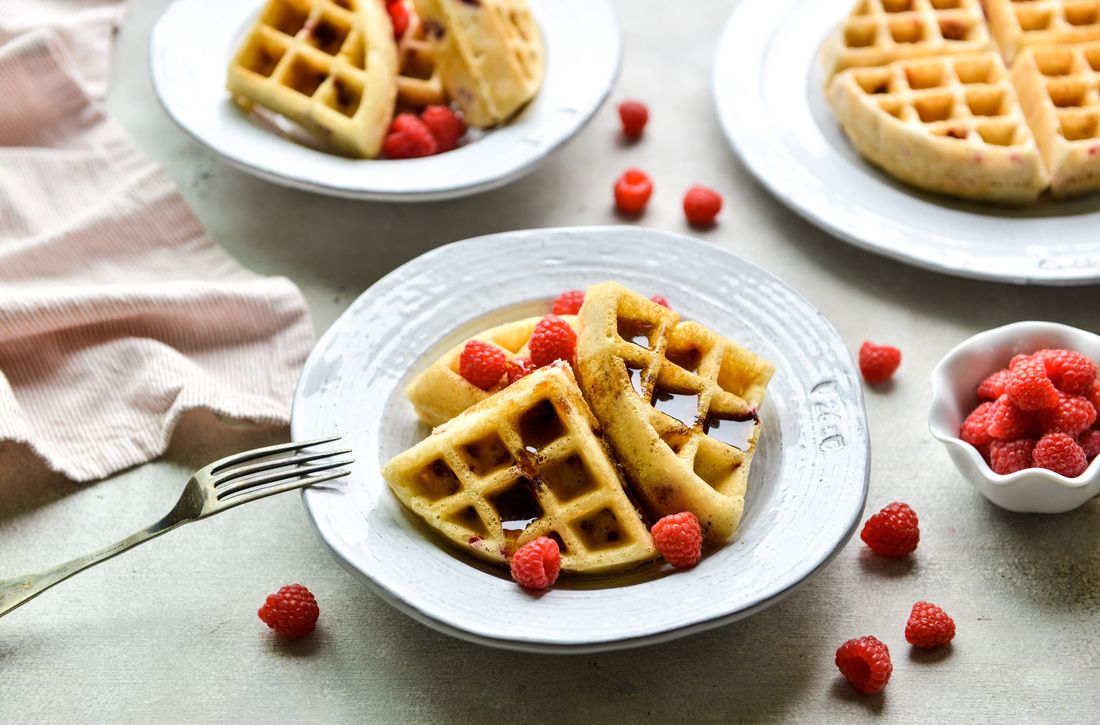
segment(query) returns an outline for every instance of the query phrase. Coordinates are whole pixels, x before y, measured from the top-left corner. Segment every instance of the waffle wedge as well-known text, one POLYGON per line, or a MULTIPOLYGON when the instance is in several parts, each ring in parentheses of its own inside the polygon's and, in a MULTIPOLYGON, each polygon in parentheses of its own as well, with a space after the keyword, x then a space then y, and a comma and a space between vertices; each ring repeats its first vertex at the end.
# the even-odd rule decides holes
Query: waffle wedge
POLYGON ((397 88, 398 99, 401 104, 415 109, 430 105, 446 104, 447 100, 436 58, 435 43, 428 37, 425 25, 412 7, 410 0, 404 0, 409 10, 409 23, 404 33, 397 41, 398 51, 398 65, 397 88))
POLYGON ((731 538, 741 518, 750 465, 761 432, 757 412, 774 369, 771 364, 695 322, 682 322, 674 312, 610 281, 589 288, 578 317, 580 330, 577 352, 577 370, 581 387, 648 515, 653 518, 688 510, 698 515, 708 541, 716 543, 731 538))
POLYGON ((992 35, 1008 63, 1013 63, 1016 56, 1023 48, 1038 46, 1064 46, 1070 44, 1100 41, 1100 0, 984 0, 992 35))
POLYGON ((226 86, 236 101, 247 108, 256 104, 280 114, 310 130, 340 152, 369 159, 378 155, 392 115, 396 93, 396 47, 388 14, 380 0, 268 0, 231 61, 226 86))
POLYGON ((446 91, 460 106, 469 125, 482 128, 497 125, 509 119, 538 92, 543 79, 545 62, 542 37, 525 0, 413 0, 417 12, 428 30, 427 37, 434 42, 436 59, 446 91))
POLYGON ((487 561, 503 565, 520 546, 542 535, 557 539, 562 552, 562 570, 580 573, 618 572, 654 559, 656 552, 645 522, 629 499, 616 466, 598 432, 598 426, 580 392, 569 366, 561 362, 534 372, 435 429, 428 438, 389 461, 382 473, 398 499, 436 531, 464 550, 487 561))

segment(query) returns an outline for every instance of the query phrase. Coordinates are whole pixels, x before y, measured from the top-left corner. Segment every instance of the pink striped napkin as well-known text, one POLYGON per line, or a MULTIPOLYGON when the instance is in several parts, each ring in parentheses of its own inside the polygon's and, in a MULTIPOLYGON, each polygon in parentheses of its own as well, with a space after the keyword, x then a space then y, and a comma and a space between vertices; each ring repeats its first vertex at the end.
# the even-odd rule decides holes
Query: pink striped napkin
POLYGON ((285 424, 296 377, 312 342, 312 326, 301 292, 285 278, 263 278, 242 268, 208 237, 168 176, 139 151, 123 129, 104 114, 94 97, 105 76, 106 62, 87 62, 105 56, 122 5, 84 0, 0 0, 0 57, 0 223, 0 439, 26 443, 54 469, 76 480, 93 480, 163 453, 175 424, 183 411, 202 407, 234 419, 285 424), (42 28, 15 35, 13 29, 36 15, 13 16, 7 5, 79 9, 63 17, 62 29, 42 28))

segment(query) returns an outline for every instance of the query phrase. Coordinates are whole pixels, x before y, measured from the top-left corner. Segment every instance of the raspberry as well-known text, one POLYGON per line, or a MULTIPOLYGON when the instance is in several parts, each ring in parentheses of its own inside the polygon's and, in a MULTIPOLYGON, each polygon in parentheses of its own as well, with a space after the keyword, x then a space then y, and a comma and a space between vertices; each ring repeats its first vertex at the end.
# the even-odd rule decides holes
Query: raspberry
POLYGON ((991 443, 981 444, 982 445, 975 446, 982 458, 987 464, 991 464, 991 443))
POLYGON ((555 315, 551 314, 543 318, 536 326, 529 343, 530 356, 533 363, 538 367, 543 367, 559 359, 572 363, 575 353, 577 338, 576 333, 568 323, 555 315))
POLYGON ((989 415, 989 421, 988 432, 991 438, 999 440, 1014 440, 1026 437, 1030 434, 1033 428, 1034 420, 1033 416, 1014 405, 1006 393, 995 401, 989 415))
POLYGON ((452 150, 457 147, 459 140, 466 131, 466 126, 463 120, 449 107, 441 105, 433 105, 426 107, 419 116, 437 143, 437 152, 439 153, 452 150))
POLYGON ((387 2, 387 8, 393 27, 395 38, 400 38, 404 33, 408 26, 410 18, 409 10, 402 0, 393 1, 387 2))
POLYGON ((570 290, 561 294, 553 303, 552 314, 557 315, 574 315, 578 313, 584 300, 585 292, 581 290, 570 290))
POLYGON ((969 414, 960 427, 960 439, 969 444, 976 447, 990 442, 991 438, 988 431, 992 411, 995 404, 987 401, 982 403, 969 414))
POLYGON ((643 103, 636 101, 624 101, 619 105, 618 110, 622 125, 622 132, 627 138, 636 139, 641 137, 648 120, 648 109, 643 103))
POLYGON ((844 676, 857 691, 867 694, 877 693, 885 687, 892 672, 892 665, 888 648, 883 642, 872 636, 866 636, 844 642, 836 651, 835 664, 844 676))
POLYGON ((1030 360, 1032 356, 1028 354, 1016 354, 1010 361, 1008 370, 1013 370, 1019 364, 1025 361, 1030 360))
POLYGON ((629 169, 617 180, 614 186, 614 194, 616 206, 620 211, 630 214, 639 214, 643 212, 653 192, 653 185, 648 175, 643 171, 636 169, 629 169))
POLYGON ((656 294, 650 297, 650 300, 666 308, 671 309, 668 300, 662 295, 656 294))
POLYGON ((991 469, 997 474, 1006 475, 1032 466, 1032 456, 1036 441, 1027 438, 1010 441, 994 441, 990 446, 990 455, 989 460, 991 469))
POLYGON ((483 390, 488 390, 498 383, 506 371, 507 367, 506 355, 502 349, 492 344, 478 340, 472 340, 467 342, 459 358, 459 372, 461 376, 473 385, 483 390))
POLYGON ((1039 439, 1033 452, 1033 466, 1043 468, 1058 473, 1068 478, 1074 478, 1080 475, 1087 467, 1087 460, 1085 452, 1076 442, 1073 438, 1063 433, 1051 433, 1039 439))
POLYGON ((1078 445, 1080 445, 1085 453, 1087 461, 1091 461, 1100 455, 1100 430, 1090 430, 1083 433, 1078 440, 1078 445))
POLYGON ((699 521, 695 514, 687 511, 665 516, 656 522, 651 529, 656 548, 671 565, 677 568, 688 568, 697 564, 701 557, 702 545, 702 536, 699 521))
POLYGON ((277 593, 269 595, 258 613, 260 619, 279 634, 288 637, 302 637, 314 631, 319 614, 319 609, 314 595, 305 587, 299 584, 293 584, 281 588, 277 593))
POLYGON ((1037 414, 1041 433, 1063 432, 1072 437, 1076 437, 1094 424, 1097 418, 1097 412, 1088 399, 1082 396, 1070 395, 1059 392, 1059 404, 1055 407, 1043 409, 1037 414))
POLYGON ((870 342, 864 342, 859 351, 859 364, 862 375, 867 382, 873 384, 881 383, 891 378, 901 362, 901 352, 898 348, 884 345, 876 345, 870 342))
POLYGON ((861 539, 877 554, 889 557, 903 557, 915 551, 920 540, 918 516, 906 503, 892 502, 867 520, 861 532, 861 539))
POLYGON ((1090 387, 1086 390, 1085 395, 1089 400, 1097 411, 1100 412, 1100 379, 1098 379, 1093 381, 1090 387))
POLYGON ((507 362, 507 367, 508 381, 509 385, 526 376, 535 371, 537 367, 529 358, 523 357, 517 357, 507 362))
POLYGON ((710 226, 722 207, 722 197, 715 191, 707 187, 697 185, 689 188, 683 199, 683 209, 689 223, 695 226, 710 226))
POLYGON ((383 143, 383 150, 386 156, 392 159, 402 159, 423 157, 435 154, 438 149, 437 143, 426 125, 416 115, 409 113, 400 113, 392 122, 388 133, 383 143))
POLYGON ((1043 361, 1031 358, 1020 362, 1013 367, 1005 384, 1005 393, 1014 404, 1023 410, 1032 411, 1055 406, 1059 403, 1058 392, 1053 383, 1047 375, 1043 361))
POLYGON ((955 637, 955 624, 952 618, 943 611, 939 606, 923 601, 918 601, 913 606, 905 630, 906 641, 917 647, 930 649, 946 645, 955 637))
POLYGON ((1097 364, 1087 357, 1072 350, 1060 349, 1051 349, 1038 351, 1034 356, 1042 361, 1046 372, 1057 388, 1067 393, 1080 394, 1088 390, 1097 376, 1097 364))
POLYGON ((995 400, 1004 394, 1004 388, 1009 376, 1009 370, 1000 370, 988 376, 978 385, 977 392, 978 398, 984 400, 995 400))
POLYGON ((535 590, 545 590, 554 584, 560 572, 561 562, 559 547, 554 539, 546 537, 538 537, 519 548, 513 557, 510 565, 512 578, 523 588, 535 590))

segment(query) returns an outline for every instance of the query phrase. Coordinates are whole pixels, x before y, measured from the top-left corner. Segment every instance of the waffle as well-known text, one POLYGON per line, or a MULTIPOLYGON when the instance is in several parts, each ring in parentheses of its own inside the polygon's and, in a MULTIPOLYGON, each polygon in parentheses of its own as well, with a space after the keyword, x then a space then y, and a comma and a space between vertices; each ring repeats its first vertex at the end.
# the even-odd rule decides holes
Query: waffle
POLYGON ((316 133, 339 152, 372 159, 379 153, 393 110, 396 93, 396 48, 388 15, 380 0, 269 0, 229 65, 227 87, 234 98, 246 108, 257 104, 278 113, 316 133))
POLYGON ((1051 193, 1058 198, 1100 189, 1100 43, 1073 46, 1025 48, 1013 64, 1012 76, 1051 178, 1051 193))
POLYGON ((1040 46, 1056 46, 1074 43, 1100 41, 1100 0, 984 0, 992 34, 1008 63, 1012 63, 1017 53, 1025 47, 1040 46))
POLYGON ((409 10, 409 23, 404 33, 398 41, 398 62, 397 93, 399 102, 408 107, 419 108, 426 106, 443 104, 447 102, 442 80, 435 57, 434 43, 428 38, 425 26, 413 8, 409 10))
POLYGON ((674 312, 613 282, 589 287, 579 317, 577 369, 581 387, 647 513, 653 518, 686 510, 697 514, 709 542, 718 543, 731 538, 741 518, 750 464, 761 431, 757 412, 775 368, 763 359, 694 322, 681 322, 674 312))
MULTIPOLYGON (((406 392, 419 418, 429 426, 438 426, 505 387, 507 380, 503 377, 499 384, 487 391, 471 384, 459 374, 459 357, 468 340, 447 351, 408 386, 406 392)), ((503 349, 507 359, 529 356, 528 343, 536 325, 542 317, 534 317, 525 320, 504 324, 474 336, 469 339, 489 342, 503 349)), ((571 325, 576 326, 576 316, 562 316, 571 325)))
POLYGON ((900 61, 877 68, 851 68, 833 77, 828 88, 828 99, 844 130, 859 153, 894 176, 919 188, 969 198, 1009 203, 1033 202, 1049 183, 1040 155, 1000 56, 993 52, 964 55, 900 61))
POLYGON ((826 45, 826 66, 830 75, 853 66, 879 66, 902 59, 942 55, 953 55, 987 50, 992 47, 979 0, 860 0, 826 45))
POLYGON ((392 459, 382 473, 399 500, 452 543, 484 560, 503 566, 520 546, 542 535, 556 539, 562 552, 562 570, 587 573, 622 571, 657 557, 647 526, 627 495, 616 466, 598 433, 597 424, 582 396, 568 365, 559 363, 534 372, 443 425, 417 445, 392 459))
POLYGON ((435 41, 436 57, 446 91, 460 106, 469 125, 482 128, 497 125, 509 119, 538 92, 544 73, 544 54, 542 37, 525 0, 413 0, 417 12, 430 30, 428 36, 435 41))

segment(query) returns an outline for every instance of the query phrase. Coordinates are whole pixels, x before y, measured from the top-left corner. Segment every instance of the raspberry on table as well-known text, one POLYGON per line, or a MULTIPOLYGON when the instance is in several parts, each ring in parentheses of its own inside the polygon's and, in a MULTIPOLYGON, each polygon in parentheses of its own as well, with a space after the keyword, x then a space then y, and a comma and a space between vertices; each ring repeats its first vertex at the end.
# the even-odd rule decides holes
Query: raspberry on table
POLYGON ((540 368, 560 359, 572 364, 575 354, 577 338, 576 333, 566 321, 551 313, 538 322, 529 342, 529 349, 532 362, 540 368))
POLYGON ((1016 406, 1025 411, 1033 411, 1058 405, 1058 391, 1048 376, 1043 361, 1031 357, 1018 363, 1011 370, 1005 385, 1005 393, 1016 406))
POLYGON ((1085 451, 1077 443, 1073 438, 1063 433, 1052 433, 1041 437, 1035 446, 1032 458, 1033 466, 1046 469, 1062 475, 1068 478, 1074 478, 1080 475, 1087 467, 1087 459, 1085 451))
POLYGON ((871 635, 845 641, 837 650, 835 656, 835 663, 842 674, 857 691, 867 694, 873 694, 882 690, 890 678, 892 671, 892 664, 888 648, 883 642, 871 635))
POLYGON ((977 395, 979 399, 986 400, 995 400, 1004 394, 1004 388, 1010 373, 1007 369, 999 370, 986 377, 977 387, 977 395))
POLYGON ((1049 349, 1037 352, 1034 356, 1043 362, 1047 374, 1057 388, 1064 392, 1072 394, 1081 394, 1088 390, 1097 377, 1098 370, 1097 365, 1093 360, 1077 352, 1066 349, 1049 349))
POLYGON ((498 383, 507 370, 507 362, 505 353, 503 349, 490 343, 478 340, 472 340, 467 342, 459 357, 459 374, 473 385, 483 390, 488 390, 498 383))
POLYGON ((410 16, 408 8, 405 4, 404 0, 387 0, 387 8, 393 27, 395 38, 401 38, 407 29, 410 20, 410 16))
POLYGON ((302 637, 314 631, 319 615, 319 607, 313 594, 305 587, 299 584, 292 584, 280 588, 277 593, 269 595, 264 603, 258 611, 258 615, 261 620, 280 635, 293 638, 302 637))
POLYGON ((554 300, 552 308, 552 314, 557 315, 574 315, 579 312, 585 297, 585 292, 582 290, 569 290, 561 294, 554 300))
POLYGON ((633 168, 627 170, 616 182, 614 186, 614 197, 617 208, 624 213, 633 214, 640 214, 645 208, 653 192, 653 185, 651 179, 645 172, 638 169, 633 168))
POLYGON ((702 546, 702 535, 699 521, 695 514, 687 511, 665 516, 656 522, 651 529, 655 545, 665 560, 676 568, 689 568, 698 563, 701 558, 702 546))
POLYGON ((1086 460, 1090 462, 1100 454, 1100 430, 1092 429, 1082 433, 1078 440, 1078 444, 1083 450, 1086 456, 1086 460))
POLYGON ((389 132, 383 141, 383 150, 386 156, 392 159, 404 159, 430 156, 436 153, 438 149, 437 142, 423 121, 412 113, 401 113, 396 116, 391 124, 389 132))
POLYGON ((509 385, 526 376, 535 371, 537 368, 533 361, 526 357, 516 357, 507 362, 507 372, 509 385))
POLYGON ((683 199, 683 210, 688 221, 692 226, 702 227, 711 225, 720 211, 723 203, 721 195, 716 191, 707 187, 697 185, 689 188, 683 199))
POLYGON ((1038 412, 1038 422, 1042 433, 1062 432, 1074 438, 1091 427, 1097 421, 1097 411, 1086 397, 1058 392, 1059 400, 1057 407, 1046 408, 1038 412))
POLYGON ((859 367, 864 378, 868 383, 875 384, 882 383, 891 378, 901 363, 901 351, 895 347, 883 345, 876 345, 866 340, 859 350, 859 367))
POLYGON ((420 117, 437 144, 437 152, 440 153, 452 150, 457 147, 460 139, 466 131, 466 125, 462 118, 458 116, 452 108, 442 105, 429 105, 421 112, 420 117))
POLYGON ((629 100, 619 104, 618 111, 622 125, 623 135, 631 139, 637 139, 641 137, 648 120, 649 115, 647 106, 639 101, 629 100))
POLYGON ((1007 394, 1001 396, 994 404, 989 413, 989 420, 988 433, 993 439, 1002 440, 1015 440, 1029 436, 1034 427, 1034 418, 1033 414, 1023 411, 1014 404, 1007 394))
POLYGON ((978 405, 961 424, 959 438, 965 442, 976 447, 988 443, 992 440, 988 430, 994 406, 993 402, 986 401, 978 405))
POLYGON ((1029 438, 1023 438, 1018 440, 1008 441, 993 441, 990 446, 990 467, 997 474, 1006 475, 1014 472, 1032 467, 1032 456, 1035 445, 1035 441, 1029 438))
POLYGON ((892 502, 868 519, 861 532, 861 539, 877 554, 889 557, 904 557, 916 550, 920 537, 918 517, 911 507, 902 502, 892 502))
POLYGON ((925 601, 918 601, 913 606, 905 628, 905 635, 906 641, 917 647, 929 649, 936 648, 947 644, 954 638, 956 631, 955 622, 943 609, 936 605, 925 601))
POLYGON ((666 308, 671 309, 670 305, 668 301, 664 296, 659 294, 656 294, 650 297, 650 300, 666 308))
POLYGON ((554 584, 559 576, 561 565, 560 551, 557 543, 554 539, 543 536, 529 542, 518 549, 510 562, 511 577, 522 587, 533 590, 545 590, 554 584))

